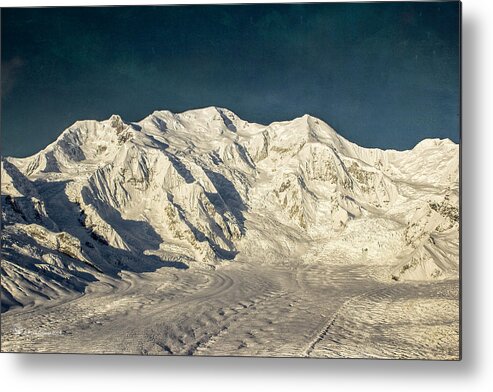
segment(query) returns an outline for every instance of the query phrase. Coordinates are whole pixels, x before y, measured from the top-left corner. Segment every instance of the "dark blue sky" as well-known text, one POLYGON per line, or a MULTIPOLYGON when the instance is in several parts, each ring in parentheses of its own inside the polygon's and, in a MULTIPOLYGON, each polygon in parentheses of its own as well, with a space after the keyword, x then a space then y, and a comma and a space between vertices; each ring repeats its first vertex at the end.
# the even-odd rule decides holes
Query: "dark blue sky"
POLYGON ((55 139, 62 130, 78 119, 104 119, 117 112, 127 121, 137 121, 158 108, 178 111, 212 105, 227 107, 246 120, 264 123, 290 119, 308 113, 321 118, 350 140, 367 147, 407 149, 426 137, 446 137, 459 142, 459 41, 460 7, 458 2, 425 2, 421 3, 362 3, 270 5, 66 8, 1 9, 2 103, 2 155, 26 156, 38 151, 55 139))

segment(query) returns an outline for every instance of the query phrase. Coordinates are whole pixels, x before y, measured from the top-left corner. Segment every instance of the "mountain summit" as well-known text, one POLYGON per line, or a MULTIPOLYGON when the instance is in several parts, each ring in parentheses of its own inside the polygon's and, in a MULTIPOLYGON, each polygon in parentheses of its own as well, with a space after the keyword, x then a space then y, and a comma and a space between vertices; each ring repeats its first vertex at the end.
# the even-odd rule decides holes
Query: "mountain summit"
POLYGON ((370 269, 379 266, 384 272, 379 279, 437 279, 458 275, 459 202, 459 147, 448 140, 424 140, 409 152, 362 148, 346 140, 322 120, 306 115, 292 120, 265 125, 249 123, 225 108, 209 107, 177 114, 167 111, 155 111, 138 123, 126 122, 117 114, 104 121, 77 121, 48 146, 29 158, 2 158, 2 310, 69 292, 83 291, 89 283, 108 277, 117 278, 122 270, 142 272, 166 266, 178 268, 215 268, 218 264, 239 259, 267 263, 286 262, 364 264, 370 269))

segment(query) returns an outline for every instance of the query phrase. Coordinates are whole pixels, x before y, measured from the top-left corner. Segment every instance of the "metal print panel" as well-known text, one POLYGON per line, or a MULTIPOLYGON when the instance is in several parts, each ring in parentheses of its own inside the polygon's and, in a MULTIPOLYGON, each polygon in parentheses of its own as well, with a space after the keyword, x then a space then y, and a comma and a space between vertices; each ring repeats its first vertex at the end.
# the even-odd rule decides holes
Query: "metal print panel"
POLYGON ((1 306, 1 352, 405 359, 460 360, 460 217, 459 213, 460 65, 460 2, 381 2, 358 3, 1 9, 2 137, 1 186, 2 217, 1 306))

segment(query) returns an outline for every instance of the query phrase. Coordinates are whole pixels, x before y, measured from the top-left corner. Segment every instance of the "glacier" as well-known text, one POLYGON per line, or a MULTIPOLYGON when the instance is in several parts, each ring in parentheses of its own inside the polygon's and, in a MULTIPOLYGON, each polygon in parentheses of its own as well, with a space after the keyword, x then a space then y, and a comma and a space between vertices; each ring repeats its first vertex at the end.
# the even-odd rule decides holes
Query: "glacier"
POLYGON ((144 274, 165 269, 194 273, 212 274, 227 265, 255 263, 256 269, 268 271, 278 265, 337 268, 350 271, 355 268, 380 283, 400 285, 458 280, 459 269, 459 146, 450 140, 425 139, 408 152, 361 147, 345 139, 325 122, 310 115, 265 125, 247 122, 226 108, 209 107, 178 113, 157 110, 139 122, 126 122, 117 114, 104 121, 78 121, 62 132, 56 140, 40 152, 25 158, 3 157, 1 165, 2 229, 2 313, 86 292, 98 284, 113 285, 127 274, 144 274))

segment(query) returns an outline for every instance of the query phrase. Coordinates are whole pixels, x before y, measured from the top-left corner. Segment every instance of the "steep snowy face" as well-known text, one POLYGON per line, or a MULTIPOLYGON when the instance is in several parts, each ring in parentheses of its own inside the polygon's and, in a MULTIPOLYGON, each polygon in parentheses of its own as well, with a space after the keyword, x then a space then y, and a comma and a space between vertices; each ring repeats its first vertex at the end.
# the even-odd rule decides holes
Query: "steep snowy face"
POLYGON ((177 114, 158 110, 137 123, 127 123, 115 115, 104 121, 78 121, 62 133, 58 139, 43 150, 27 159, 9 158, 2 161, 2 206, 4 242, 2 251, 4 255, 2 289, 10 299, 9 306, 26 302, 29 295, 20 276, 34 286, 36 276, 48 273, 63 277, 57 285, 65 290, 84 287, 83 278, 98 280, 104 275, 114 275, 123 269, 137 271, 152 270, 163 264, 181 267, 210 264, 240 258, 269 262, 292 260, 297 262, 356 263, 388 266, 387 279, 430 279, 458 274, 458 233, 459 159, 458 146, 447 140, 425 140, 409 151, 386 151, 362 148, 344 139, 323 121, 307 115, 290 121, 262 125, 246 122, 227 109, 211 107, 177 114))
POLYGON ((136 130, 135 126, 124 124, 119 116, 113 115, 110 119, 101 122, 95 121, 78 121, 62 133, 54 142, 38 153, 26 159, 11 159, 24 174, 32 178, 38 177, 56 179, 66 178, 70 176, 88 174, 95 170, 96 168, 112 161, 120 147, 128 140, 132 138, 136 130))

